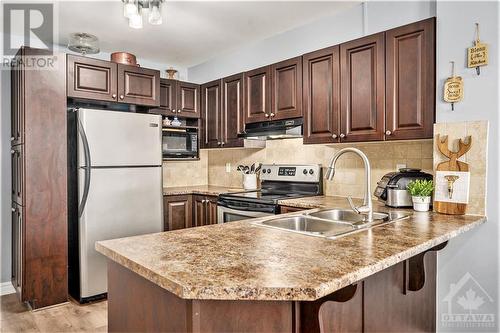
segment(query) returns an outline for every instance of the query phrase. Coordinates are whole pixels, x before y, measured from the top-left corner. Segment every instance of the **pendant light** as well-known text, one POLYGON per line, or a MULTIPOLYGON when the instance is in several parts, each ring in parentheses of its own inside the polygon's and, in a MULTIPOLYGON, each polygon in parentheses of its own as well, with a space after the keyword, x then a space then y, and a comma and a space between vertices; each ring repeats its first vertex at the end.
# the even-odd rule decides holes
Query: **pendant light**
POLYGON ((129 27, 136 29, 139 29, 143 28, 143 16, 147 16, 149 24, 154 25, 161 25, 163 21, 162 19, 161 6, 164 0, 122 0, 123 4, 123 16, 129 20, 129 27))
POLYGON ((161 25, 162 23, 162 18, 160 8, 160 1, 150 1, 150 6, 148 18, 148 22, 153 25, 161 25))
POLYGON ((143 24, 142 13, 141 9, 139 7, 137 8, 137 12, 136 14, 129 17, 129 27, 136 29, 141 29, 143 28, 143 24))

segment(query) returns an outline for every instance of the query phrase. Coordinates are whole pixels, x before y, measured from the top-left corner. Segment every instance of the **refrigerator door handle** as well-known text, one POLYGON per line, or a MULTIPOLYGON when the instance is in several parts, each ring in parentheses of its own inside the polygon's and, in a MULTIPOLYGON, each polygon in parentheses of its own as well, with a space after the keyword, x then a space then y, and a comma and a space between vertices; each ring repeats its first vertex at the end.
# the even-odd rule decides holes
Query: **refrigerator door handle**
POLYGON ((90 150, 88 142, 83 125, 82 125, 80 120, 78 120, 78 131, 80 135, 83 145, 83 149, 85 162, 85 166, 82 167, 85 172, 84 184, 83 193, 81 200, 78 206, 78 216, 81 217, 83 213, 87 200, 89 192, 91 176, 91 161, 90 150))

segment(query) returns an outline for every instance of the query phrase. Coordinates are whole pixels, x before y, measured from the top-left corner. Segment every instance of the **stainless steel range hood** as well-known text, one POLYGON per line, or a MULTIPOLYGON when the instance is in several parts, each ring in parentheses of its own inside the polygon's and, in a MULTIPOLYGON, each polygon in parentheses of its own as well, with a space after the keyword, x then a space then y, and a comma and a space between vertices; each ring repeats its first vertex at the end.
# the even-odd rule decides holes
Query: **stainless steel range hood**
POLYGON ((292 138, 298 138, 302 137, 303 128, 303 118, 294 118, 294 119, 270 121, 266 122, 253 123, 245 125, 245 132, 238 135, 247 139, 258 140, 268 140, 292 138))

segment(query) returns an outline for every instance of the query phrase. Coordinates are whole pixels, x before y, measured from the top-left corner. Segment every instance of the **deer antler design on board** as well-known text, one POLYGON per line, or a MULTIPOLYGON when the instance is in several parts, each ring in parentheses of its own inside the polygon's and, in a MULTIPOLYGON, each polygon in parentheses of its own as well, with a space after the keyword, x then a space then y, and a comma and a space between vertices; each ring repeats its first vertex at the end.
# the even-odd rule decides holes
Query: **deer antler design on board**
POLYGON ((460 171, 468 171, 468 166, 465 162, 458 161, 458 158, 464 155, 470 150, 472 142, 472 137, 468 135, 465 139, 466 143, 461 139, 459 139, 459 147, 458 151, 453 151, 449 149, 448 144, 448 136, 443 136, 437 135, 437 145, 440 152, 451 160, 444 162, 438 164, 437 170, 460 171), (438 167, 443 165, 443 168, 438 167), (444 168, 445 165, 448 168, 444 168))

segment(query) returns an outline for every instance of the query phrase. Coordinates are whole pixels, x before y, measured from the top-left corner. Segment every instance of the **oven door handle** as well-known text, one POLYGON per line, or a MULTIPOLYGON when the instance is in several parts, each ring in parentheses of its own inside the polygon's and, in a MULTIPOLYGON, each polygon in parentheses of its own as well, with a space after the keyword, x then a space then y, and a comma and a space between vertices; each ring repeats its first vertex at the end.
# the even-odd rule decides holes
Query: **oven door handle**
POLYGON ((230 209, 237 211, 257 212, 269 213, 273 214, 275 209, 275 207, 271 206, 267 207, 248 207, 234 206, 225 202, 218 201, 218 206, 224 207, 230 209), (266 211, 262 211, 262 208, 266 208, 266 211))

